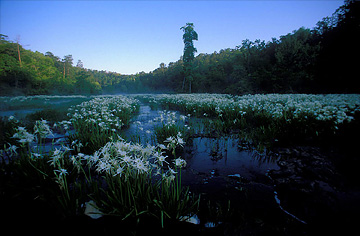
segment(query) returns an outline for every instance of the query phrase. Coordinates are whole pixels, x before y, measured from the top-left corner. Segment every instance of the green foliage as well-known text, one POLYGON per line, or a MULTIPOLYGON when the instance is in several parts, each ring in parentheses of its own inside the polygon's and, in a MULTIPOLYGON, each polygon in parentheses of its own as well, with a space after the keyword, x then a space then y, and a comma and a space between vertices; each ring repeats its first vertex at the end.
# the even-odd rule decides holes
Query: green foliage
MULTIPOLYGON (((355 59, 360 52, 360 45, 348 42, 355 42, 359 37, 359 15, 360 3, 356 1, 349 1, 331 16, 319 21, 314 29, 307 29, 302 27, 278 39, 274 38, 268 42, 259 40, 251 41, 247 39, 234 49, 225 49, 209 54, 201 53, 195 57, 185 57, 185 49, 183 58, 173 63, 169 63, 169 67, 161 67, 148 74, 142 74, 136 78, 149 88, 161 90, 168 89, 177 92, 184 91, 183 80, 191 71, 192 78, 192 92, 207 93, 253 94, 258 93, 340 93, 359 93, 359 80, 353 79, 357 68, 355 59), (191 67, 185 63, 192 60, 191 67), (189 68, 182 71, 180 67, 189 68)), ((183 31, 192 25, 182 27, 183 31)), ((186 39, 192 39, 190 35, 186 39)))
POLYGON ((34 125, 36 120, 46 120, 52 123, 53 125, 55 122, 59 122, 63 120, 67 119, 66 113, 67 111, 67 109, 55 109, 47 108, 40 111, 37 111, 33 113, 26 115, 24 122, 26 125, 26 126, 30 127, 34 125))
POLYGON ((154 201, 155 205, 158 207, 160 212, 159 217, 163 227, 164 223, 163 224, 164 220, 168 218, 173 221, 177 221, 190 216, 192 214, 197 211, 199 207, 200 197, 196 196, 190 192, 188 187, 181 187, 181 177, 177 177, 176 182, 168 182, 162 181, 161 186, 154 201))
POLYGON ((76 140, 80 141, 83 145, 82 152, 90 154, 97 150, 111 140, 114 140, 118 137, 117 132, 124 126, 128 125, 132 116, 138 111, 139 107, 136 99, 130 99, 120 95, 121 96, 107 97, 97 97, 89 101, 84 102, 76 106, 69 109, 71 111, 68 115, 72 118, 70 122, 75 130, 75 132, 69 136, 70 142, 76 142, 76 140))
POLYGON ((90 154, 97 150, 103 146, 111 140, 116 138, 117 136, 115 132, 111 130, 105 130, 97 123, 91 123, 85 122, 81 120, 75 120, 71 122, 73 126, 76 131, 68 137, 70 143, 77 142, 75 141, 80 141, 83 146, 81 150, 83 153, 90 154))
POLYGON ((176 136, 180 131, 180 133, 184 133, 185 131, 185 127, 177 124, 163 124, 155 127, 154 130, 158 143, 164 143, 165 140, 169 137, 176 136))
POLYGON ((163 63, 156 69, 149 73, 141 72, 134 75, 123 75, 119 73, 85 69, 81 62, 74 66, 72 55, 67 55, 62 59, 49 52, 44 54, 24 49, 19 45, 22 61, 20 66, 17 48, 18 44, 9 40, 4 34, 0 36, 0 95, 62 94, 98 94, 102 92, 110 94, 123 93, 139 93, 159 91, 164 92, 182 92, 187 91, 196 92, 240 94, 275 93, 358 93, 360 87, 359 80, 355 79, 357 64, 356 56, 360 54, 360 44, 350 42, 360 42, 360 20, 359 16, 360 2, 350 0, 336 10, 334 14, 319 21, 313 29, 300 28, 279 38, 267 42, 259 40, 251 41, 247 38, 234 48, 222 49, 218 52, 207 54, 201 53, 195 57, 196 49, 192 41, 198 40, 198 34, 194 31, 194 23, 188 23, 180 29, 183 30, 184 50, 182 58, 175 62, 170 62, 167 66, 163 63))
POLYGON ((16 131, 16 129, 15 129, 19 124, 19 122, 15 119, 4 117, 0 117, 0 147, 1 149, 4 148, 4 145, 15 144, 15 141, 12 137, 16 131))
POLYGON ((354 92, 359 92, 360 82, 354 76, 357 72, 358 60, 355 59, 360 52, 360 46, 356 43, 351 43, 360 41, 360 1, 348 0, 343 6, 339 7, 331 17, 327 17, 317 23, 317 27, 313 30, 316 35, 316 41, 320 43, 320 51, 317 59, 315 75, 318 81, 316 85, 320 90, 327 92, 335 92, 340 91, 349 93, 354 92))
MULTIPOLYGON (((37 140, 46 137, 51 131, 46 121, 36 121, 34 132, 29 134, 24 127, 14 128, 8 124, 15 121, 9 120, 4 127, 10 132, 12 128, 16 133, 13 138, 19 146, 6 144, 0 153, 1 158, 0 165, 0 180, 1 196, 6 200, 10 200, 11 204, 26 201, 32 204, 36 201, 48 208, 52 206, 50 215, 68 219, 90 213, 88 208, 89 200, 92 199, 91 204, 95 204, 100 216, 107 215, 115 215, 128 222, 138 222, 144 217, 159 222, 158 226, 166 227, 168 221, 179 221, 182 216, 196 213, 199 199, 190 193, 188 189, 181 186, 181 168, 186 165, 185 160, 178 158, 171 164, 175 170, 173 170, 160 149, 151 145, 143 146, 126 142, 120 138, 116 139, 103 145, 90 155, 79 153, 79 149, 83 147, 78 139, 70 144, 71 148, 65 143, 45 153, 42 146, 35 151, 33 144, 34 136, 38 136, 37 140), (169 165, 169 170, 165 170, 164 162, 169 165), (26 136, 30 140, 25 140, 26 136)), ((178 134, 176 142, 169 143, 168 148, 174 155, 176 147, 184 144, 178 134)), ((102 142, 100 135, 96 130, 107 135, 107 131, 98 127, 91 132, 96 142, 102 142)), ((73 125, 76 131, 86 132, 83 127, 78 127, 76 121, 80 126, 87 122, 80 123, 78 119, 73 119, 73 125)), ((84 103, 83 106, 96 104, 101 101, 100 106, 108 107, 104 100, 95 100, 89 104, 84 103)))
POLYGON ((106 196, 104 200, 100 200, 103 211, 111 215, 121 216, 123 221, 124 220, 129 217, 134 218, 139 218, 143 214, 148 214, 155 209, 150 209, 153 205, 153 197, 156 190, 151 182, 151 178, 144 174, 140 174, 133 176, 132 175, 126 176, 114 176, 106 174, 105 178, 107 185, 106 189, 103 189, 104 195, 106 196))
POLYGON ((194 29, 194 24, 192 23, 186 23, 186 25, 180 28, 184 32, 183 36, 184 46, 183 60, 184 64, 183 68, 184 72, 183 90, 184 88, 186 78, 189 82, 189 91, 191 94, 191 86, 193 78, 193 67, 192 62, 194 59, 195 53, 198 50, 194 47, 193 40, 198 40, 198 35, 194 29))
POLYGON ((18 95, 55 94, 97 94, 101 92, 101 87, 97 80, 86 70, 80 67, 72 67, 72 55, 65 56, 63 60, 55 56, 49 51, 45 55, 39 52, 34 52, 26 50, 19 45, 19 49, 21 57, 21 65, 19 62, 19 57, 17 48, 19 44, 9 41, 6 36, 1 35, 0 52, 0 95, 18 95))
POLYGON ((197 50, 194 46, 193 44, 193 40, 198 40, 198 35, 194 29, 194 24, 192 23, 186 23, 186 25, 180 28, 184 32, 183 36, 184 46, 184 50, 183 61, 185 62, 189 62, 193 60, 194 59, 194 55, 197 50))
MULTIPOLYGON (((359 109, 359 96, 350 94, 346 95, 334 95, 278 94, 234 96, 221 94, 179 94, 173 95, 164 94, 160 95, 145 95, 148 101, 159 106, 164 103, 166 107, 178 110, 197 117, 204 117, 200 120, 200 125, 190 125, 203 135, 220 136, 231 134, 237 135, 249 141, 266 145, 271 145, 275 142, 292 143, 302 143, 311 142, 315 143, 326 142, 339 134, 340 128, 353 120, 359 109)), ((167 135, 168 130, 174 132, 170 129, 162 128, 159 133, 167 135)))

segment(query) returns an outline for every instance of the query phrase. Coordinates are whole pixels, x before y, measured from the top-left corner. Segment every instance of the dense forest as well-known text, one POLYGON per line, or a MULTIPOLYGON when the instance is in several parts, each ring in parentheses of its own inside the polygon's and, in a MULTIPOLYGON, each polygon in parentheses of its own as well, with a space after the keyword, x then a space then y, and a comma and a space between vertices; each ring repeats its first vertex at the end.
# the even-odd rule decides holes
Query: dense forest
MULTIPOLYGON (((339 7, 331 17, 326 17, 319 21, 313 29, 300 28, 278 39, 274 38, 268 42, 260 40, 251 41, 247 39, 242 41, 240 45, 232 49, 228 48, 209 54, 200 53, 192 61, 191 67, 192 79, 191 92, 209 92, 237 94, 268 93, 360 93, 360 84, 356 66, 360 52, 360 1, 348 0, 343 6, 339 7)), ((62 59, 49 52, 44 54, 24 49, 19 43, 9 40, 6 35, 0 35, 0 95, 70 94, 102 94, 152 92, 187 92, 183 85, 184 69, 183 56, 178 61, 167 64, 161 63, 160 67, 149 73, 141 72, 134 75, 124 75, 113 72, 85 69, 80 59, 75 65, 71 54, 62 59)))

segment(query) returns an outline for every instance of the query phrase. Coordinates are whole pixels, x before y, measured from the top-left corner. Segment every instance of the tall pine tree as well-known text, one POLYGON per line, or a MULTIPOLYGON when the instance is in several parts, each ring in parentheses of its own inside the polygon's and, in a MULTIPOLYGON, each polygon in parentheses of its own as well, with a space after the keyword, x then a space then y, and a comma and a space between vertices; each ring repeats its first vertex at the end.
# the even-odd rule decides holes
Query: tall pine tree
POLYGON ((198 50, 194 47, 193 40, 198 40, 198 34, 195 32, 193 23, 186 23, 186 25, 180 28, 184 32, 183 36, 184 46, 184 52, 183 57, 184 67, 184 79, 182 88, 184 92, 185 85, 185 81, 188 80, 189 82, 189 93, 191 93, 191 84, 193 79, 192 72, 192 66, 193 68, 192 62, 195 56, 195 52, 198 50))

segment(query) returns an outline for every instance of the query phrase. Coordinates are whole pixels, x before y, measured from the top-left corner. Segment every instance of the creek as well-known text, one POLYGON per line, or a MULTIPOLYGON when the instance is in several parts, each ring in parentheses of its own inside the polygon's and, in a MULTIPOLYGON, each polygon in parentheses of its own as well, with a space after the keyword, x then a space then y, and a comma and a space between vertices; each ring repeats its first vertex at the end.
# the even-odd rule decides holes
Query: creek
MULTIPOLYGON (((227 136, 211 136, 203 134, 204 126, 200 118, 187 118, 186 122, 178 123, 184 126, 195 127, 193 132, 187 139, 183 149, 179 154, 187 163, 186 167, 182 169, 182 186, 188 186, 193 193, 201 195, 202 203, 199 214, 200 220, 205 227, 216 228, 221 227, 221 222, 228 221, 235 222, 242 221, 245 225, 249 222, 262 222, 267 225, 286 225, 289 217, 297 222, 301 221, 294 215, 288 212, 280 203, 279 197, 275 189, 273 180, 268 175, 269 171, 281 169, 278 164, 280 156, 265 150, 260 150, 242 141, 241 137, 235 135, 227 136), (231 219, 227 218, 224 205, 231 200, 231 219), (210 202, 217 202, 216 209, 211 213, 210 202), (272 221, 277 218, 277 222, 272 221)), ((155 127, 160 126, 167 121, 166 115, 177 121, 181 121, 182 114, 176 111, 153 110, 147 104, 141 104, 138 112, 131 120, 130 124, 120 132, 127 141, 139 142, 143 145, 155 145, 159 142, 155 139, 155 127)), ((55 148, 60 148, 62 143, 66 142, 66 134, 55 133, 51 136, 47 137, 42 147, 44 154, 55 148)), ((239 224, 239 228, 248 226, 239 224)), ((256 229, 257 225, 249 227, 256 229)), ((34 150, 38 147, 34 145, 34 150)))
MULTIPOLYGON (((279 158, 275 155, 270 155, 266 154, 266 150, 262 152, 250 147, 242 145, 241 140, 237 137, 224 136, 218 137, 200 137, 195 133, 189 137, 181 155, 187 162, 187 172, 182 176, 186 183, 191 185, 191 182, 186 181, 188 177, 186 173, 197 173, 197 175, 205 175, 206 177, 217 176, 235 178, 245 178, 250 181, 257 177, 259 174, 265 176, 266 172, 271 169, 279 169, 276 163, 279 158)), ((146 145, 149 143, 155 146, 155 141, 154 134, 156 126, 161 125, 164 120, 160 117, 167 112, 156 110, 152 110, 149 105, 141 104, 138 115, 134 116, 129 126, 123 130, 122 134, 127 140, 140 141, 141 144, 146 145)), ((178 121, 181 114, 175 111, 170 111, 175 113, 174 119, 178 121)), ((201 122, 198 118, 196 122, 201 122)))
MULTIPOLYGON (((291 216, 296 221, 300 221, 280 205, 280 200, 274 188, 273 182, 268 176, 269 170, 279 170, 278 162, 281 156, 264 150, 260 151, 250 145, 242 143, 241 137, 231 136, 225 136, 211 137, 201 134, 204 130, 203 124, 195 124, 187 120, 186 124, 202 127, 200 133, 193 133, 187 140, 183 150, 180 156, 187 161, 186 167, 182 169, 182 184, 189 187, 194 193, 202 195, 205 200, 204 202, 215 201, 223 203, 230 200, 237 211, 242 211, 243 214, 250 215, 256 214, 256 217, 267 219, 275 216, 281 219, 291 216)), ((137 141, 145 145, 149 144, 156 145, 156 138, 154 138, 155 127, 161 125, 164 120, 160 118, 164 114, 169 114, 169 111, 153 110, 145 104, 141 104, 138 115, 134 116, 129 126, 123 130, 122 135, 128 140, 137 141)), ((204 214, 201 218, 211 225, 217 226, 223 216, 218 216, 211 219, 204 214)), ((174 119, 178 121, 181 114, 176 111, 170 111, 175 113, 174 119)), ((196 122, 201 122, 201 119, 195 118, 188 118, 196 122)))

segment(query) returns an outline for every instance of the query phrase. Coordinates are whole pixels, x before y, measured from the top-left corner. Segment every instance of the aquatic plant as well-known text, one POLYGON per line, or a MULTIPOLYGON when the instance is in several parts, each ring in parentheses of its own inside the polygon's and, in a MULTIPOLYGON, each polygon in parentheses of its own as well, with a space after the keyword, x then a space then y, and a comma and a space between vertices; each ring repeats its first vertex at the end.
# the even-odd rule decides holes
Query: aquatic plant
POLYGON ((138 101, 124 96, 117 96, 109 97, 106 96, 102 97, 97 97, 89 101, 84 102, 74 107, 70 108, 68 114, 71 124, 75 131, 75 133, 69 136, 70 141, 79 140, 84 146, 83 151, 89 154, 97 150, 110 140, 116 137, 118 131, 125 126, 129 124, 130 119, 138 109, 138 101))
POLYGON ((163 94, 159 95, 142 95, 148 102, 171 109, 175 109, 194 116, 204 118, 206 129, 223 133, 230 133, 239 132, 259 140, 264 140, 275 139, 280 140, 293 139, 295 133, 298 138, 315 138, 319 136, 325 136, 336 133, 340 126, 345 123, 350 123, 354 118, 355 113, 360 112, 360 95, 354 94, 336 94, 322 95, 300 94, 277 94, 233 96, 222 94, 163 94))
POLYGON ((167 138, 171 137, 175 137, 178 133, 189 134, 190 130, 190 128, 186 123, 186 121, 187 117, 183 115, 178 115, 174 112, 163 110, 165 111, 159 111, 160 116, 154 119, 155 122, 160 123, 154 127, 154 131, 156 138, 157 142, 160 143, 164 144, 165 143, 167 138))
MULTIPOLYGON (((68 147, 65 142, 61 148, 55 148, 48 153, 42 152, 36 152, 32 148, 28 148, 35 138, 35 134, 40 135, 42 139, 52 132, 44 121, 38 121, 34 133, 27 132, 25 128, 19 126, 14 137, 20 141, 23 152, 18 152, 19 147, 12 145, 1 151, 1 155, 14 156, 19 158, 13 158, 11 162, 1 162, 8 169, 18 168, 16 179, 27 178, 30 187, 35 194, 39 185, 44 188, 44 198, 57 199, 64 217, 74 216, 84 214, 86 202, 92 200, 102 214, 119 216, 124 220, 129 218, 136 221, 145 215, 159 219, 163 228, 167 219, 177 220, 182 216, 195 212, 198 199, 191 194, 188 189, 181 187, 181 168, 185 166, 186 161, 178 158, 172 163, 167 162, 162 148, 149 145, 145 146, 128 142, 119 137, 115 140, 108 142, 98 150, 89 155, 81 153, 83 146, 79 140, 71 142, 68 147), (172 211, 176 205, 177 212, 172 211)), ((177 145, 184 144, 179 134, 175 142, 169 142, 168 149, 175 149, 177 145)), ((8 178, 13 178, 11 174, 8 178)))
POLYGON ((305 114, 314 116, 319 120, 332 120, 337 124, 346 121, 351 121, 352 114, 360 109, 360 95, 352 94, 337 94, 321 95, 299 94, 276 94, 235 96, 220 94, 177 94, 175 95, 164 94, 160 95, 147 95, 150 102, 163 104, 167 106, 172 107, 176 110, 180 110, 186 113, 191 113, 201 117, 206 113, 206 116, 215 117, 215 116, 226 117, 231 114, 237 114, 236 117, 240 117, 244 115, 249 111, 256 112, 262 112, 270 114, 274 118, 286 117, 289 113, 293 114, 292 118, 299 118, 305 114))
MULTIPOLYGON (((161 185, 161 192, 154 201, 160 209, 160 216, 162 227, 164 226, 164 221, 167 217, 172 220, 183 220, 189 216, 194 215, 199 208, 200 198, 190 193, 189 187, 183 187, 181 179, 182 168, 186 166, 186 161, 181 158, 176 156, 176 150, 180 145, 182 148, 185 143, 180 132, 175 136, 171 136, 166 139, 165 142, 167 145, 160 144, 159 147, 163 150, 168 150, 172 155, 173 160, 171 168, 168 164, 168 171, 161 174, 162 178, 161 185)), ((161 167, 163 164, 161 161, 161 167)))
MULTIPOLYGON (((138 130, 150 136, 155 134, 157 139, 151 139, 151 145, 146 141, 141 144, 127 141, 118 136, 120 130, 128 125, 140 105, 136 99, 121 96, 109 97, 97 97, 72 108, 69 112, 69 119, 56 124, 57 131, 62 129, 70 139, 61 141, 45 152, 41 146, 53 131, 49 123, 45 120, 34 121, 34 129, 26 127, 13 117, 3 120, 3 127, 8 127, 8 134, 1 147, 1 176, 5 181, 1 183, 1 188, 12 188, 8 192, 21 199, 38 199, 52 205, 65 217, 83 215, 90 201, 93 209, 96 208, 96 217, 103 215, 115 215, 121 219, 136 222, 145 219, 155 220, 164 228, 169 221, 179 221, 192 218, 199 208, 199 197, 189 192, 189 188, 183 185, 181 176, 187 162, 179 156, 178 150, 187 144, 197 122, 201 123, 198 130, 200 138, 207 131, 213 138, 218 131, 217 135, 240 134, 256 143, 279 139, 286 140, 301 136, 306 138, 337 133, 346 125, 358 120, 360 106, 359 95, 281 95, 277 94, 240 96, 203 94, 179 95, 143 95, 159 107, 164 106, 170 109, 177 109, 184 113, 169 111, 161 111, 156 119, 151 121, 155 124, 154 131, 148 126, 143 126, 138 120, 138 130)), ((229 204, 221 208, 215 203, 214 207, 210 206, 208 217, 201 217, 210 221, 204 227, 221 224, 216 220, 233 215, 233 207, 229 204)), ((215 146, 214 155, 218 152, 215 146)))
MULTIPOLYGON (((167 157, 162 155, 162 149, 149 145, 145 147, 141 145, 128 143, 120 139, 120 140, 108 143, 87 160, 96 168, 97 172, 104 174, 107 183, 105 188, 103 188, 104 196, 97 200, 97 204, 103 212, 114 215, 119 215, 125 219, 129 217, 136 218, 144 214, 153 215, 159 217, 163 226, 166 218, 177 220, 182 216, 195 211, 198 199, 193 196, 189 193, 188 189, 181 186, 181 167, 185 166, 185 161, 179 158, 174 161, 174 167, 170 167, 169 162, 165 161, 167 157), (173 170, 179 168, 179 172, 173 170), (176 213, 173 211, 176 205, 176 213), (166 170, 164 163, 168 166, 166 170)), ((177 144, 173 143, 171 147, 176 148, 177 144)))
POLYGON ((43 139, 47 137, 48 135, 52 135, 52 132, 48 123, 47 120, 40 119, 42 120, 36 120, 34 127, 34 133, 36 136, 39 143, 42 139, 43 139))
POLYGON ((35 140, 35 136, 27 131, 25 127, 20 127, 20 126, 16 128, 16 133, 11 137, 18 139, 18 141, 21 145, 22 146, 28 145, 34 141, 35 140))

